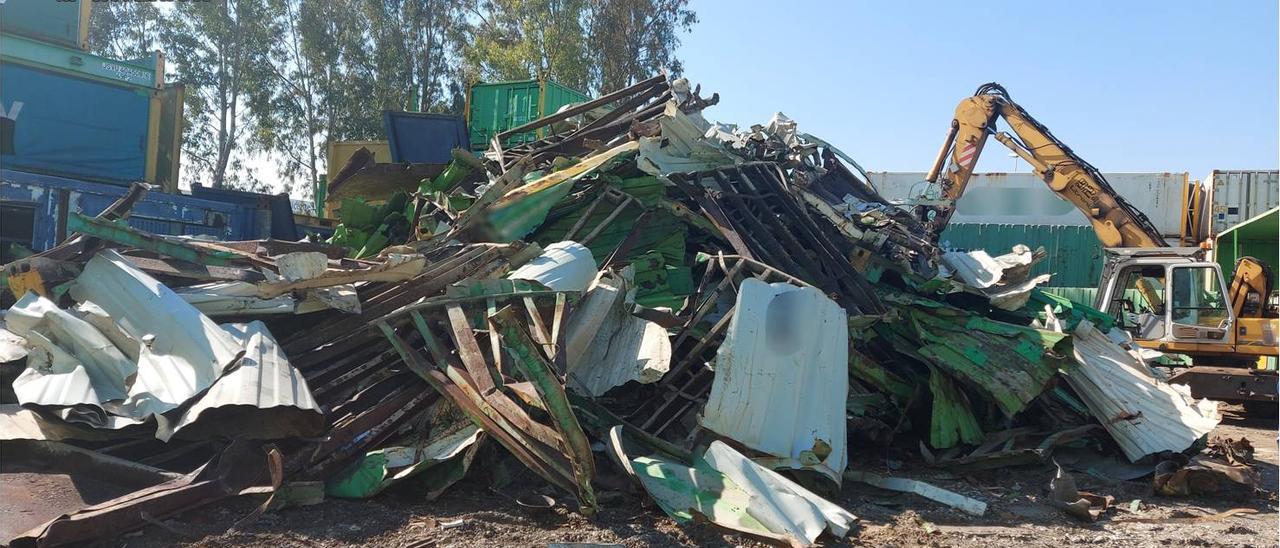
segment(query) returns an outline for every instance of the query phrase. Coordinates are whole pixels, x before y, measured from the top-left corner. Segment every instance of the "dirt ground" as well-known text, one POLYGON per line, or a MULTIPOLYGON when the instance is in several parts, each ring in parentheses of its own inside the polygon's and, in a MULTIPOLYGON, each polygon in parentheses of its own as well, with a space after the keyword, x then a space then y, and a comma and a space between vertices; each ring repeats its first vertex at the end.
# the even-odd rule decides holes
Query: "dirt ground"
MULTIPOLYGON (((1256 449, 1256 466, 1270 495, 1242 501, 1167 498, 1154 495, 1149 477, 1131 481, 1112 482, 1077 476, 1081 489, 1116 497, 1117 507, 1095 523, 1081 523, 1044 504, 1046 485, 1053 472, 1052 466, 1018 468, 956 476, 910 463, 900 464, 884 457, 855 459, 857 469, 924 480, 989 503, 985 517, 972 517, 916 496, 885 491, 849 481, 837 500, 861 519, 846 540, 819 539, 827 545, 920 546, 1113 546, 1136 547, 1177 546, 1275 546, 1280 535, 1275 494, 1278 482, 1277 426, 1274 420, 1246 419, 1238 409, 1229 409, 1214 436, 1247 437, 1256 449), (1234 509, 1246 509, 1224 517, 1209 517, 1234 509)), ((465 479, 432 504, 415 500, 411 493, 390 492, 368 501, 328 500, 321 504, 269 513, 240 532, 228 532, 229 527, 258 503, 245 497, 193 510, 103 545, 152 547, 178 545, 204 546, 325 547, 362 545, 391 547, 500 545, 505 546, 545 546, 557 543, 592 543, 636 546, 764 546, 750 538, 703 524, 678 525, 641 496, 609 491, 601 494, 602 513, 594 522, 562 507, 537 512, 525 510, 507 496, 490 491, 482 480, 465 479)))

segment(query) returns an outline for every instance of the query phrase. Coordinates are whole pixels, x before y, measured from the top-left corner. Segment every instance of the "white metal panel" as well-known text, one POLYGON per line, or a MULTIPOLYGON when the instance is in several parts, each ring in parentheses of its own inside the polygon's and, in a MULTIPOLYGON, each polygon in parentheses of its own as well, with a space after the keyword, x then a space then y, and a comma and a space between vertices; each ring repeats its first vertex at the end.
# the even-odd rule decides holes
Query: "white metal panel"
POLYGON ((1214 234, 1218 234, 1231 227, 1252 218, 1280 205, 1280 170, 1215 170, 1205 179, 1210 186, 1212 204, 1210 212, 1214 234))
POLYGON ((1187 386, 1172 385, 1152 376, 1140 359, 1130 354, 1086 321, 1081 321, 1072 334, 1074 357, 1079 366, 1064 372, 1068 383, 1081 398, 1094 416, 1112 436, 1130 461, 1135 462, 1148 455, 1165 451, 1180 452, 1186 450, 1198 439, 1212 430, 1221 421, 1216 402, 1205 399, 1195 403, 1187 386))
POLYGON ((155 436, 165 442, 174 434, 194 439, 203 439, 215 434, 254 439, 279 439, 291 437, 320 435, 324 429, 324 417, 302 374, 290 364, 282 349, 261 321, 255 321, 245 324, 224 324, 220 327, 246 348, 237 368, 219 378, 172 422, 162 420, 155 436))
MULTIPOLYGON (((997 173, 976 173, 959 202, 950 223, 988 223, 1089 226, 1085 216, 1070 203, 1057 197, 1042 180, 1031 173, 997 173)), ((1150 218, 1163 235, 1176 237, 1180 234, 1183 194, 1188 178, 1188 173, 1155 172, 1103 173, 1110 185, 1127 201, 1150 218)), ((930 191, 930 186, 924 182, 925 172, 869 172, 871 182, 884 197, 894 203, 904 203, 914 196, 930 191)))
POLYGON ((28 357, 28 367, 13 386, 20 396, 27 395, 20 403, 56 405, 97 404, 107 400, 122 399, 126 396, 130 377, 137 372, 137 365, 130 360, 102 333, 87 322, 61 309, 53 301, 29 291, 6 313, 6 324, 15 334, 27 338, 27 347, 35 353, 28 357), (20 385, 37 379, 43 381, 30 386, 65 389, 79 397, 93 394, 94 400, 69 401, 52 393, 25 393, 20 385), (92 390, 51 380, 56 378, 84 380, 91 380, 92 390), (57 399, 65 400, 59 403, 53 403, 57 399))
POLYGON ((706 428, 775 458, 767 460, 772 468, 800 468, 818 471, 839 484, 847 462, 845 411, 848 387, 848 329, 845 311, 816 288, 779 283, 770 284, 751 278, 742 283, 726 337, 718 351, 712 388, 700 422, 706 428))
POLYGON ((245 352, 243 347, 229 334, 166 286, 132 266, 114 250, 104 250, 91 259, 73 285, 71 295, 80 302, 89 301, 99 306, 132 338, 142 342, 136 376, 120 414, 139 418, 168 411, 206 389, 245 352))
POLYGON ((609 435, 611 453, 620 465, 631 474, 666 513, 682 523, 697 519, 710 521, 722 527, 773 540, 779 545, 810 546, 828 529, 835 538, 843 538, 858 520, 853 514, 781 475, 758 464, 723 442, 714 440, 702 454, 693 454, 691 463, 682 462, 662 453, 638 454, 621 433, 621 427, 615 427, 609 435))
POLYGON ((566 324, 567 381, 575 389, 586 395, 598 398, 614 387, 633 381, 644 384, 658 381, 669 369, 671 358, 670 338, 665 329, 656 323, 631 315, 634 301, 628 298, 631 271, 629 266, 619 276, 610 271, 600 273, 566 324))
POLYGON ((751 507, 749 512, 772 531, 784 531, 787 536, 804 538, 808 543, 813 543, 824 529, 830 529, 836 537, 841 538, 845 536, 857 520, 855 516, 839 506, 817 495, 783 476, 757 464, 721 441, 713 441, 701 457, 740 487, 752 493, 755 503, 751 507))
POLYGON ((508 274, 507 279, 520 279, 536 281, 555 291, 585 291, 597 274, 595 261, 590 250, 581 244, 571 241, 562 241, 547 245, 542 254, 508 274))

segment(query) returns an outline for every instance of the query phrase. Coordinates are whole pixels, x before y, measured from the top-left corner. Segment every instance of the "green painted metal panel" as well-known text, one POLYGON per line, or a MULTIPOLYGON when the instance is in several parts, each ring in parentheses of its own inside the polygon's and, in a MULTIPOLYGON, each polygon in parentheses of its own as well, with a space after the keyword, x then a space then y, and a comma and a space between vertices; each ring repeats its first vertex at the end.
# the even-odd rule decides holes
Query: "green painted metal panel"
POLYGON ((1075 303, 1087 306, 1092 306, 1097 293, 1097 287, 1045 287, 1043 291, 1064 298, 1075 303))
POLYGON ((1233 227, 1219 234, 1215 243, 1214 257, 1221 267, 1225 276, 1231 278, 1235 263, 1239 257, 1250 256, 1260 260, 1269 267, 1271 287, 1276 287, 1280 266, 1280 208, 1276 208, 1233 227))
MULTIPOLYGON (((590 98, 585 94, 551 81, 525 80, 491 83, 478 83, 472 86, 469 93, 468 124, 472 150, 483 150, 487 147, 494 136, 506 130, 526 124, 553 113, 566 104, 586 101, 590 98)), ((506 145, 512 145, 530 141, 539 137, 534 131, 510 136, 506 140, 506 145)))
POLYGON ((1024 244, 1033 249, 1043 246, 1047 253, 1047 257, 1033 268, 1032 275, 1049 273, 1053 275, 1047 287, 1094 287, 1100 279, 1104 258, 1103 250, 1092 228, 1083 226, 1046 225, 984 224, 950 224, 941 236, 940 241, 945 249, 951 251, 963 251, 984 250, 993 256, 1008 253, 1014 245, 1024 244))

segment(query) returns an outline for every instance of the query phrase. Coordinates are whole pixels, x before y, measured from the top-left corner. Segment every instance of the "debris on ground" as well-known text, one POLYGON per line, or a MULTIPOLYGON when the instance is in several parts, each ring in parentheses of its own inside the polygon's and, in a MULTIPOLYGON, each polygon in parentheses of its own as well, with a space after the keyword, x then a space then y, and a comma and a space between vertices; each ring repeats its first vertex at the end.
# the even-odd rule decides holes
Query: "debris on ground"
MULTIPOLYGON (((270 497, 241 526, 283 506, 315 503, 321 496, 369 499, 396 485, 411 485, 421 501, 437 500, 466 476, 491 476, 496 486, 528 470, 547 490, 507 496, 516 501, 565 501, 582 516, 595 516, 609 493, 627 484, 679 523, 703 522, 798 547, 851 534, 858 519, 834 501, 847 480, 922 497, 976 516, 986 513, 986 501, 916 480, 849 468, 852 455, 887 447, 906 448, 939 470, 962 473, 1016 466, 1046 466, 1056 452, 1073 453, 1068 463, 1104 462, 1154 469, 1154 491, 1166 496, 1257 488, 1247 441, 1215 440, 1203 456, 1197 444, 1220 420, 1216 406, 1162 380, 1102 312, 1041 292, 1029 271, 1046 253, 1018 245, 1008 255, 944 252, 917 218, 882 198, 854 159, 781 115, 745 130, 706 121, 702 110, 719 102, 683 80, 660 75, 498 135, 482 158, 457 150, 452 164, 416 179, 358 156, 341 172, 341 224, 329 242, 217 241, 152 235, 127 224, 141 184, 97 218, 71 214, 64 244, 4 266, 6 293, 0 349, 15 397, 0 406, 4 490, 4 543, 46 546, 113 537, 206 503, 243 494, 270 497), (536 131, 541 138, 506 148, 503 137, 536 131)), ((1072 474, 1056 465, 1050 503, 1083 520, 1099 519, 1114 500, 1078 490, 1072 474)))

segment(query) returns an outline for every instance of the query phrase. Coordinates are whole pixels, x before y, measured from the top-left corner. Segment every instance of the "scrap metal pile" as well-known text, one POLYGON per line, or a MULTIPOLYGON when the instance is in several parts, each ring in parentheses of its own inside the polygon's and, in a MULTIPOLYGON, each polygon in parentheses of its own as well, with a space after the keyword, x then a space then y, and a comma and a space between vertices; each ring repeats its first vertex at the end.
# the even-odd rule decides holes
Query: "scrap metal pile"
MULTIPOLYGON (((844 537, 857 519, 829 499, 846 480, 918 492, 979 515, 986 504, 954 493, 849 469, 849 456, 867 443, 916 447, 933 466, 973 471, 1046 461, 1055 448, 1090 445, 1137 463, 1185 452, 1219 422, 1215 406, 1159 379, 1102 314, 1037 291, 1029 271, 1044 254, 1021 247, 1004 256, 941 252, 918 220, 882 199, 854 160, 781 115, 744 131, 706 121, 700 113, 720 98, 704 98, 685 81, 658 76, 498 136, 482 160, 458 151, 453 165, 377 208, 350 201, 333 243, 221 242, 157 237, 129 227, 125 217, 141 186, 98 217, 70 216, 68 241, 50 251, 4 267, 8 291, 0 351, 10 392, 0 415, 4 488, 33 492, 2 503, 21 506, 3 526, 4 541, 50 545, 115 535, 200 504, 241 493, 270 493, 259 511, 331 497, 370 497, 397 483, 431 501, 465 475, 492 475, 516 462, 575 500, 577 511, 592 516, 603 477, 624 478, 678 521, 701 519, 764 538, 806 546, 824 532, 844 537), (507 150, 502 137, 529 131, 541 138, 507 150), (71 491, 75 496, 44 497, 40 490, 71 491)), ((1182 464, 1166 465, 1166 484, 1182 464)))

